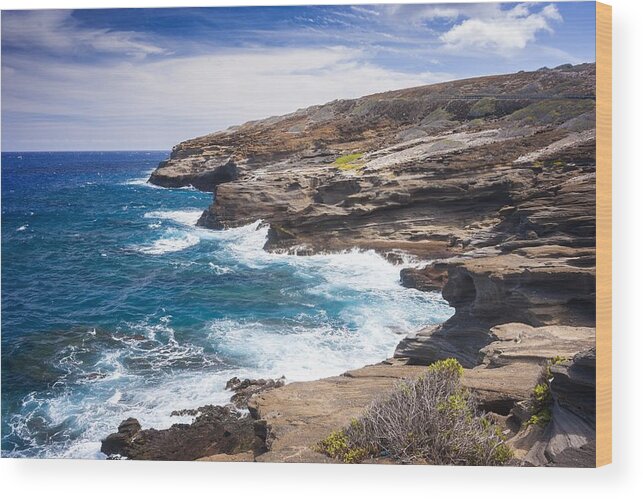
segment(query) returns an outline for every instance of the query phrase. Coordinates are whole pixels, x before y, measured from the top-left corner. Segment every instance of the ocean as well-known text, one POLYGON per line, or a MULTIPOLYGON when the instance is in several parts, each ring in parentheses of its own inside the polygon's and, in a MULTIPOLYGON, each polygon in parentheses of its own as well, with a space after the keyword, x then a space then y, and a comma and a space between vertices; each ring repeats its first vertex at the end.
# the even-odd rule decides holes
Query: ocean
POLYGON ((190 189, 162 189, 146 183, 149 174, 168 151, 149 152, 74 152, 2 153, 2 456, 7 457, 65 457, 102 459, 99 442, 128 417, 137 417, 144 427, 164 428, 191 418, 171 417, 171 411, 227 402, 231 394, 223 389, 230 377, 286 377, 287 381, 309 380, 336 374, 390 357, 402 334, 445 320, 454 312, 438 294, 403 288, 399 283, 399 268, 373 252, 356 250, 336 254, 300 256, 263 252, 268 229, 260 223, 221 232, 194 227, 213 195, 190 189))

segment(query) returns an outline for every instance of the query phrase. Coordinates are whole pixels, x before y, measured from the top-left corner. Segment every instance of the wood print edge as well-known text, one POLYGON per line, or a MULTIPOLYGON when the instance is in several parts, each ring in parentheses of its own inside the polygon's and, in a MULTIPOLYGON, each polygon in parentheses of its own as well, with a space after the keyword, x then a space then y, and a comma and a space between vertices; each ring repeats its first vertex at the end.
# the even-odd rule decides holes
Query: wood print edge
POLYGON ((612 226, 612 201, 611 197, 612 187, 612 6, 596 2, 596 89, 597 103, 596 122, 597 140, 596 144, 597 164, 596 219, 597 223, 596 324, 596 414, 597 418, 596 433, 596 466, 602 466, 612 462, 612 226))

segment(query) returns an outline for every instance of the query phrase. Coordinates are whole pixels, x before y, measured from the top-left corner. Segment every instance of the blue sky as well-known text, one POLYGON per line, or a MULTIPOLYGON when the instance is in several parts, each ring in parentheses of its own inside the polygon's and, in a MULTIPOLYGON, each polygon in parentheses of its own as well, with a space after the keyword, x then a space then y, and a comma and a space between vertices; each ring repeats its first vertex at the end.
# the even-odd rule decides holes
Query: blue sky
POLYGON ((503 73, 595 60, 594 2, 528 3, 439 4, 218 8, 2 11, 2 150, 87 150, 168 149, 179 141, 245 122, 336 99, 472 76, 503 73))

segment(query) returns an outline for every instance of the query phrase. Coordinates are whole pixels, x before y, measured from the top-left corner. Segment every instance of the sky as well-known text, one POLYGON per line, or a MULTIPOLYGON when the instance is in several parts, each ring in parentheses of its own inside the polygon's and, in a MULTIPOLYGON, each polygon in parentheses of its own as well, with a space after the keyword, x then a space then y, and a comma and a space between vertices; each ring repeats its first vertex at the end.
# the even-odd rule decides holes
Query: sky
POLYGON ((2 151, 71 150, 167 150, 180 141, 246 122, 341 98, 353 98, 377 92, 481 75, 495 74, 595 61, 595 4, 591 2, 400 4, 268 7, 3 11, 1 20, 2 64, 2 151))

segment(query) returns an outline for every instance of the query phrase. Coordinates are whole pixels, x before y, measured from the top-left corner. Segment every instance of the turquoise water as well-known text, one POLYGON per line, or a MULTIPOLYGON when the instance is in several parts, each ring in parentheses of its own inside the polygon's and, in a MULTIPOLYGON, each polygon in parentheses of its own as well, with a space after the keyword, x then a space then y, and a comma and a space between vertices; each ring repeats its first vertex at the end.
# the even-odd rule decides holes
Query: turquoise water
POLYGON ((172 410, 226 402, 225 381, 231 377, 286 376, 288 381, 315 379, 390 357, 402 333, 447 319, 453 312, 439 295, 402 288, 399 284, 399 268, 371 252, 355 251, 332 255, 302 256, 268 254, 262 250, 267 230, 259 223, 218 233, 193 226, 211 200, 211 195, 188 189, 161 189, 146 184, 147 175, 168 152, 86 152, 78 153, 2 153, 2 455, 18 457, 70 457, 101 458, 100 441, 126 417, 137 417, 145 427, 163 428, 182 419, 169 416, 172 410))

